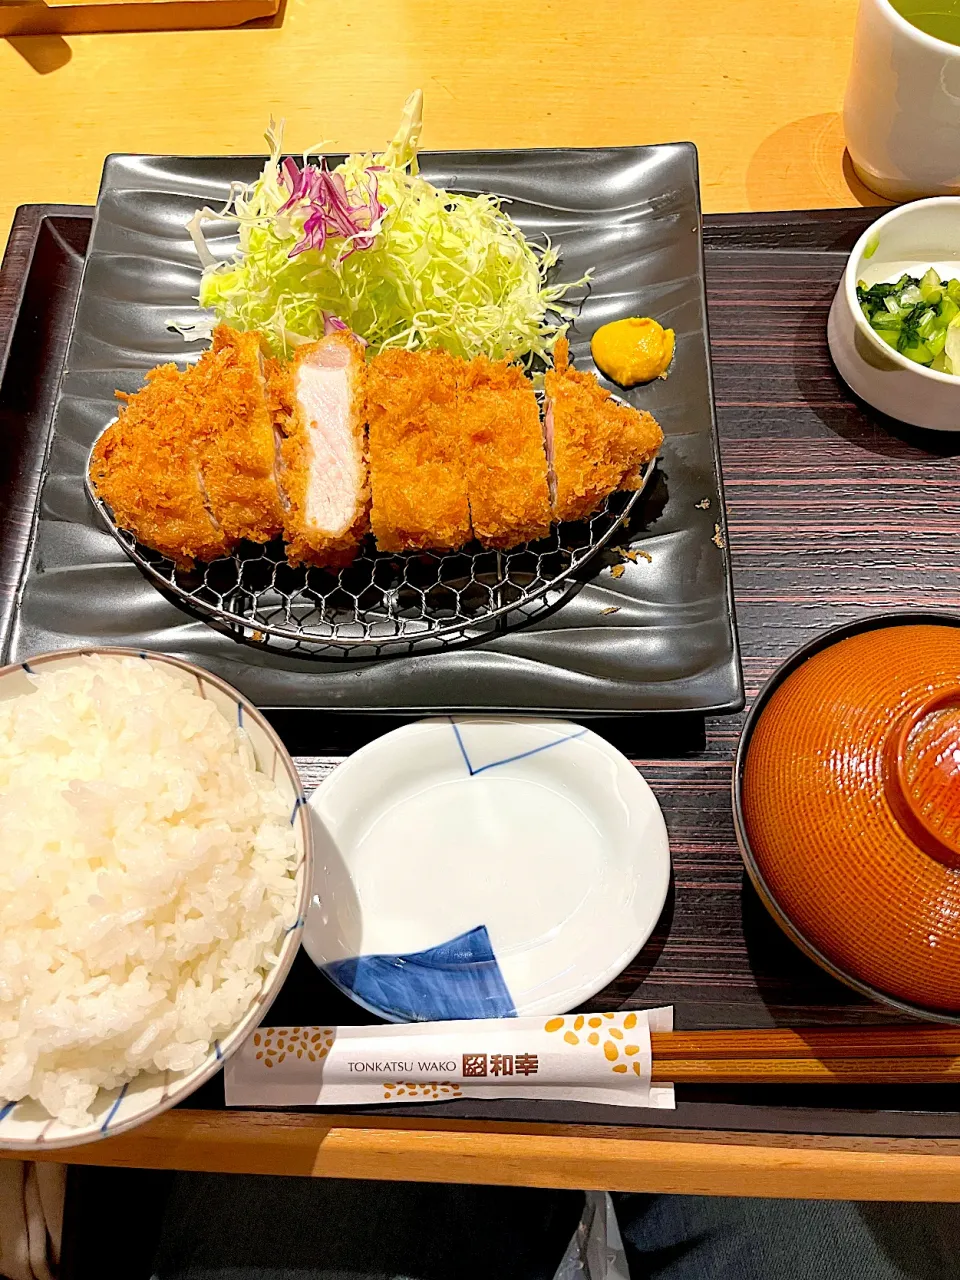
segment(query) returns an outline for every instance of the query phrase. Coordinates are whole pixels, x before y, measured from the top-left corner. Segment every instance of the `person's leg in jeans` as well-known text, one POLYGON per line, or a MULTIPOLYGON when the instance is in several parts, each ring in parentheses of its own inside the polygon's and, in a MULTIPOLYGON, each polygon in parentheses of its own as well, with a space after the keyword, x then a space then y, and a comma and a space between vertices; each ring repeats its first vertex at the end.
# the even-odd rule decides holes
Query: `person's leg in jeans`
POLYGON ((510 1188, 231 1175, 178 1174, 167 1203, 161 1239, 154 1266, 155 1280, 408 1280, 552 1280, 584 1208, 582 1193, 510 1188))
POLYGON ((960 1276, 960 1205, 818 1201, 617 1194, 613 1197, 632 1280, 947 1280, 960 1276))

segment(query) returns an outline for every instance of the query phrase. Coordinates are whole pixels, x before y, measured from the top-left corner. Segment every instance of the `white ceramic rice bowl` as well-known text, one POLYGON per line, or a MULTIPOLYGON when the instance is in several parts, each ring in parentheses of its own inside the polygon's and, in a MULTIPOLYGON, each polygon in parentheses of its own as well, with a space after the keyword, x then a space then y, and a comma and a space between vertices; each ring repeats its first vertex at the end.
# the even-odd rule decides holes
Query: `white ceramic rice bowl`
POLYGON ((123 1088, 99 1092, 92 1107, 93 1123, 77 1128, 53 1119, 44 1108, 30 1099, 15 1103, 0 1101, 0 1149, 22 1152, 72 1147, 128 1131, 180 1103, 216 1073, 225 1061, 261 1022, 290 969, 300 943, 308 893, 312 878, 312 834, 298 773, 280 739, 257 709, 223 680, 195 665, 163 654, 120 647, 75 649, 46 654, 0 669, 0 701, 31 691, 27 672, 54 665, 68 666, 89 655, 132 656, 163 664, 188 684, 197 686, 231 720, 238 719, 247 734, 260 770, 274 778, 289 800, 298 851, 296 920, 281 944, 278 964, 269 972, 259 997, 229 1035, 216 1043, 214 1049, 200 1066, 187 1073, 141 1074, 123 1088))

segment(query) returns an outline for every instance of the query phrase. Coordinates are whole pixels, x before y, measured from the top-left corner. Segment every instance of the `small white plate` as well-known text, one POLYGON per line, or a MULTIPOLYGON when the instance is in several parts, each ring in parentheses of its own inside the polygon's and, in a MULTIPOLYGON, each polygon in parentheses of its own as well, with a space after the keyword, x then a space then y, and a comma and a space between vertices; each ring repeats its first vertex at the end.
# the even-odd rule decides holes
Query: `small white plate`
POLYGON ((663 907, 671 875, 668 838, 660 808, 645 780, 623 755, 590 730, 566 721, 467 719, 426 720, 391 732, 349 757, 310 798, 315 850, 313 894, 304 932, 304 946, 314 962, 355 1001, 390 1021, 564 1013, 597 992, 622 971, 650 937, 663 907))

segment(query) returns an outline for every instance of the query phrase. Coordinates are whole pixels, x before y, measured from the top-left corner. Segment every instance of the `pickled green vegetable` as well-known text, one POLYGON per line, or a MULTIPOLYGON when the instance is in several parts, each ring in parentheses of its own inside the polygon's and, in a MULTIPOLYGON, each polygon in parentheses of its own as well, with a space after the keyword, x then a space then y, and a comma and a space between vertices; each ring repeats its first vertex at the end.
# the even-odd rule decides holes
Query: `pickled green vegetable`
POLYGON ((881 339, 910 360, 938 371, 960 375, 960 280, 943 281, 932 267, 920 278, 903 275, 897 282, 879 283, 868 287, 861 281, 857 287, 857 297, 868 323, 881 339))

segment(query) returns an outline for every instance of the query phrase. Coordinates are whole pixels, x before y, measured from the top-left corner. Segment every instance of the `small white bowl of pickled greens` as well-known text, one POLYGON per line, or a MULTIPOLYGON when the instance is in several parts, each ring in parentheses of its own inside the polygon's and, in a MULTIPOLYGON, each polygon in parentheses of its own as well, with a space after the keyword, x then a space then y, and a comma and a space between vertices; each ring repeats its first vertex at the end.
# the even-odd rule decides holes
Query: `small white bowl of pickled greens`
POLYGON ((828 345, 837 370, 854 393, 874 408, 900 422, 935 430, 960 430, 960 197, 938 197, 903 205, 882 216, 861 236, 850 256, 828 318, 828 345))

